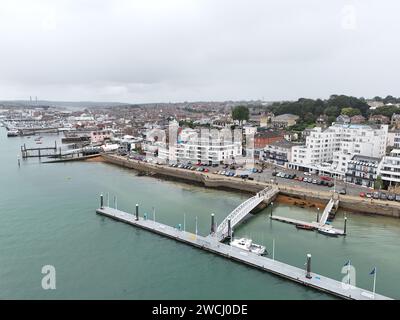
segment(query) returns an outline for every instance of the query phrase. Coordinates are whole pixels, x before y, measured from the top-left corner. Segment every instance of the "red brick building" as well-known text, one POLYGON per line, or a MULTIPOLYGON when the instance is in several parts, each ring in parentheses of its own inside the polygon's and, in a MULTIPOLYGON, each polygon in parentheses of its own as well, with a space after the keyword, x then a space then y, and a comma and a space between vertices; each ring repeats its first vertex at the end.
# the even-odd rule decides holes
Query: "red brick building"
POLYGON ((254 137, 254 145, 255 149, 263 149, 268 145, 276 141, 282 140, 284 137, 284 132, 282 131, 263 131, 261 132, 257 132, 254 137))

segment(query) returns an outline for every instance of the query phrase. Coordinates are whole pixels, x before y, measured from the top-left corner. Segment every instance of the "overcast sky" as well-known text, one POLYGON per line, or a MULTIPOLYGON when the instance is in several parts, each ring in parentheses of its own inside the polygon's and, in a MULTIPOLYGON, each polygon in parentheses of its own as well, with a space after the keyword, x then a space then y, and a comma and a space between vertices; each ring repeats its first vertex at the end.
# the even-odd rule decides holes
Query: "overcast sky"
POLYGON ((135 103, 180 101, 261 99, 268 100, 327 97, 334 92, 369 97, 391 94, 400 97, 399 75, 400 71, 400 0, 323 1, 319 0, 149 0, 0 0, 0 99, 29 99, 29 95, 48 100, 73 100, 118 101, 135 103))

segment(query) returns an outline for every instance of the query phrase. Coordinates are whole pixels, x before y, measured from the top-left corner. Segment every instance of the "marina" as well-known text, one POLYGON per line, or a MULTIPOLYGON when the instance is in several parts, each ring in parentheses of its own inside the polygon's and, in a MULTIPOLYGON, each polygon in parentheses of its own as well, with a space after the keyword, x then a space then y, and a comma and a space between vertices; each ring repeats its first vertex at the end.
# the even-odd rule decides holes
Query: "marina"
MULTIPOLYGON (((96 210, 97 214, 103 215, 112 219, 132 225, 175 240, 218 255, 259 269, 296 282, 301 284, 345 299, 364 300, 390 300, 390 298, 356 287, 345 285, 344 283, 316 274, 311 271, 311 254, 307 255, 306 269, 300 269, 278 261, 265 257, 263 257, 256 253, 248 252, 234 246, 228 245, 220 242, 211 235, 205 237, 175 228, 169 226, 139 215, 139 208, 137 204, 135 214, 132 214, 108 207, 103 206, 103 198, 101 195, 101 201, 100 208, 96 210)), ((211 232, 213 229, 213 218, 211 224, 211 232)))
MULTIPOLYGON (((50 230, 65 229, 66 234, 57 232, 56 238, 60 236, 69 243, 77 241, 84 247, 91 247, 89 256, 80 259, 80 266, 93 269, 92 258, 105 266, 100 269, 107 273, 117 266, 122 267, 122 262, 115 265, 115 261, 129 261, 129 268, 122 272, 120 287, 128 281, 130 286, 137 287, 148 296, 164 297, 163 290, 168 287, 173 297, 181 297, 187 285, 201 289, 184 293, 186 297, 196 298, 225 297, 238 298, 280 298, 285 297, 306 299, 311 296, 318 299, 330 299, 333 295, 320 292, 295 281, 274 280, 273 272, 239 261, 232 263, 233 258, 214 261, 212 256, 223 256, 220 254, 204 255, 192 245, 185 249, 178 243, 168 240, 158 250, 152 245, 160 241, 158 237, 150 236, 125 229, 119 225, 105 224, 101 221, 101 229, 96 228, 96 219, 92 219, 90 206, 82 207, 93 192, 104 190, 103 182, 109 184, 118 178, 119 203, 123 211, 124 203, 133 208, 132 198, 148 203, 150 201, 157 210, 157 221, 167 226, 171 224, 177 226, 172 228, 178 230, 177 219, 186 211, 186 225, 185 232, 195 234, 194 219, 198 215, 198 235, 206 234, 205 238, 209 239, 210 227, 210 214, 202 215, 205 202, 210 211, 215 213, 215 221, 223 222, 226 217, 226 206, 232 208, 232 212, 248 200, 246 196, 234 193, 188 186, 184 184, 168 182, 152 178, 136 176, 135 172, 100 163, 85 164, 81 162, 72 162, 66 166, 52 165, 40 166, 34 157, 18 168, 7 152, 7 172, 2 172, 5 179, 16 169, 17 176, 8 187, 12 195, 28 191, 33 198, 31 202, 32 208, 26 212, 17 206, 13 209, 9 202, 3 203, 2 211, 14 218, 21 217, 37 230, 41 228, 38 223, 50 230), (189 269, 192 276, 181 284, 164 283, 158 289, 154 289, 158 280, 165 279, 166 273, 155 277, 151 261, 154 261, 154 255, 164 265, 163 270, 177 279, 189 269), (107 239, 109 249, 106 256, 112 256, 113 265, 104 264, 100 257, 104 255, 105 247, 92 243, 87 234, 88 230, 102 238, 107 239), (205 272, 201 266, 210 264, 213 260, 213 269, 218 275, 218 279, 210 281, 225 290, 216 290, 214 285, 211 293, 210 282, 204 282, 205 272), (59 210, 62 220, 54 220, 54 209, 41 202, 43 192, 57 200, 56 207, 63 206, 65 210, 59 210), (46 188, 36 192, 26 188, 40 177, 46 188), (84 227, 72 230, 62 221, 72 218, 84 227), (143 274, 138 270, 148 270, 154 276, 151 280, 147 277, 145 282, 134 275, 143 274), (252 290, 242 294, 235 293, 246 284, 251 285, 252 290), (185 262, 180 259, 179 266, 175 264, 175 258, 189 255, 189 260, 185 262), (180 198, 179 193, 194 189, 194 194, 180 198), (112 239, 107 235, 106 227, 116 231, 112 239), (18 175, 23 176, 23 183, 16 187, 19 180, 18 175), (56 190, 67 190, 65 197, 56 190), (229 270, 235 270, 235 276, 225 271, 229 270), (120 237, 121 231, 124 238, 122 246, 120 237), (193 265, 190 261, 196 262, 200 265, 193 265), (186 207, 186 202, 190 202, 190 207, 186 207), (126 257, 126 250, 131 253, 126 257), (28 169, 33 165, 35 170, 28 169), (166 193, 171 200, 165 198, 166 193), (100 175, 102 181, 97 180, 100 175), (227 295, 226 290, 232 293, 227 295), (150 285, 151 289, 145 289, 150 285)), ((326 278, 335 279, 335 269, 331 265, 336 265, 349 256, 358 265, 371 265, 377 261, 385 261, 380 255, 384 254, 393 255, 391 249, 379 250, 379 241, 359 243, 357 239, 366 239, 356 229, 366 230, 356 221, 365 218, 352 216, 350 235, 342 245, 334 239, 315 233, 322 245, 315 245, 309 232, 291 232, 286 223, 274 223, 270 216, 270 212, 273 206, 273 216, 282 216, 299 221, 310 221, 317 213, 303 215, 308 210, 283 206, 275 201, 274 205, 270 204, 267 208, 256 214, 246 212, 245 217, 236 225, 233 240, 249 239, 255 244, 266 247, 267 259, 271 259, 274 255, 272 240, 276 239, 275 260, 296 268, 304 273, 305 269, 301 267, 308 251, 313 255, 313 270, 318 278, 323 274, 326 278), (363 245, 375 251, 375 256, 361 254, 363 245), (321 259, 327 262, 321 266, 321 259), (296 215, 290 214, 295 209, 296 215), (319 247, 326 248, 326 252, 319 247)), ((389 281, 388 276, 393 261, 390 265, 379 263, 381 274, 378 280, 378 292, 382 290, 390 297, 396 297, 396 279, 389 281)), ((56 263, 61 259, 71 270, 67 273, 71 282, 77 269, 72 264, 65 261, 75 256, 74 251, 64 249, 60 251, 65 258, 51 250, 46 256, 46 260, 56 263)), ((83 290, 81 297, 104 297, 114 290, 109 289, 103 295, 88 288, 83 290)), ((9 258, 13 255, 10 251, 4 260, 4 271, 13 274, 12 270, 14 263, 9 258)), ((108 280, 98 275, 95 281, 109 288, 119 277, 108 280)), ((4 150, 13 150, 10 155, 18 153, 18 146, 13 143, 13 139, 7 140, 2 139, 2 143, 11 145, 4 150)), ((67 291, 57 291, 57 297, 76 297, 73 288, 67 291)), ((366 288, 371 286, 364 276, 358 276, 357 285, 366 288)), ((119 297, 144 297, 135 291, 126 294, 114 293, 119 297)), ((55 142, 53 137, 43 135, 43 146, 48 146, 55 142)), ((144 204, 143 211, 149 213, 146 220, 152 220, 152 207, 144 204)), ((23 271, 27 278, 34 278, 34 273, 21 266, 19 273, 23 271)), ((343 214, 339 213, 335 220, 337 225, 343 225, 343 214)), ((41 235, 37 240, 31 239, 31 244, 40 247, 41 235)), ((18 244, 18 232, 9 239, 18 244)), ((16 292, 6 290, 7 296, 17 296, 16 292)), ((29 250, 36 255, 36 249, 29 244, 29 250)), ((248 252, 237 247, 240 256, 248 252)), ((49 296, 35 290, 35 296, 49 296)), ((94 280, 89 278, 83 280, 87 285, 94 280)), ((31 232, 25 229, 24 237, 29 236, 31 232)), ((6 227, 9 219, 3 220, 2 224, 6 227)), ((25 245, 14 254, 22 257, 20 251, 25 245)), ((227 241, 220 244, 230 247, 227 241)), ((78 247, 77 242, 71 247, 78 247)), ((369 290, 362 290, 368 295, 369 290)), ((30 142, 24 136, 25 142, 30 142)), ((40 234, 46 234, 44 229, 40 234)), ((10 288, 6 282, 5 288, 10 288)), ((375 226, 376 222, 369 222, 375 226)))

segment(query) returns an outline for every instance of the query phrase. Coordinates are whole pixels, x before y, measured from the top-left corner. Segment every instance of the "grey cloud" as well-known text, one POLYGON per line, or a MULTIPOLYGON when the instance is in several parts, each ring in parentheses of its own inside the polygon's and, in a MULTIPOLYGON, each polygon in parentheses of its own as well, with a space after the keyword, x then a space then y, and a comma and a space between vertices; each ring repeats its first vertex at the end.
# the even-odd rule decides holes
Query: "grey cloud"
POLYGON ((0 78, 0 99, 26 98, 34 94, 44 99, 101 100, 134 102, 241 99, 295 99, 299 97, 325 97, 332 93, 345 93, 358 96, 399 95, 396 75, 399 71, 398 57, 400 47, 397 40, 400 24, 396 16, 400 8, 398 1, 343 1, 289 0, 277 1, 255 0, 175 0, 53 1, 3 0, 0 4, 0 37, 1 41, 0 78), (344 15, 350 13, 354 8, 355 24, 344 15))

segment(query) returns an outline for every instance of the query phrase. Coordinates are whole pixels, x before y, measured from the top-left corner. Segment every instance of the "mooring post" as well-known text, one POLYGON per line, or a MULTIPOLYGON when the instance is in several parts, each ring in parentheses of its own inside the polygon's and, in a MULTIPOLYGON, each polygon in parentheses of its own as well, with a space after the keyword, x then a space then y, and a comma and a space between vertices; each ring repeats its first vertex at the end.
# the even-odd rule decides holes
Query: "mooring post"
POLYGON ((113 199, 114 205, 114 209, 116 209, 116 197, 114 194, 113 199))
POLYGON ((311 254, 307 254, 306 270, 306 278, 310 279, 312 278, 311 273, 311 254))
POLYGON ((319 210, 320 210, 318 206, 317 211, 317 219, 316 220, 318 224, 319 222, 319 210))
POLYGON ((56 152, 57 148, 57 141, 55 141, 55 147, 54 149, 56 152))
POLYGON ((346 235, 347 231, 347 217, 344 217, 344 235, 346 235))
POLYGON ((271 210, 270 215, 272 218, 273 214, 273 204, 275 203, 271 202, 271 210))
POLYGON ((136 204, 136 208, 135 219, 137 222, 139 219, 139 204, 136 204))
POLYGON ((144 213, 144 220, 147 220, 147 213, 144 213))
POLYGON ((103 195, 102 193, 100 196, 100 208, 103 209, 104 208, 103 195))
POLYGON ((211 214, 211 234, 215 233, 215 218, 214 214, 211 214))
POLYGON ((20 167, 20 157, 18 156, 17 158, 18 162, 18 166, 20 167))
POLYGON ((227 220, 228 226, 228 239, 230 240, 232 237, 231 223, 231 219, 229 219, 227 220))

